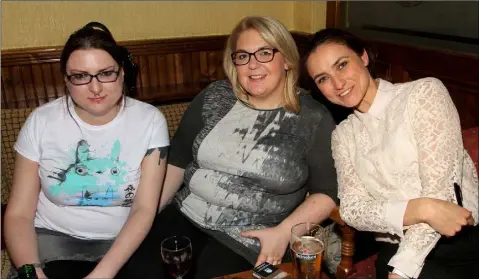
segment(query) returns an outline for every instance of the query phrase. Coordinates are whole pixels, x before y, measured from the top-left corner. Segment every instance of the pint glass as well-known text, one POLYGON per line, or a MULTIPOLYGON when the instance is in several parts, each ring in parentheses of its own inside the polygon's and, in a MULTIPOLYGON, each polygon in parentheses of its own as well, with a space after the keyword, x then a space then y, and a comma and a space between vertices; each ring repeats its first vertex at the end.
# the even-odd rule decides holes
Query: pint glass
POLYGON ((314 223, 301 223, 293 226, 291 233, 290 247, 292 255, 294 271, 295 271, 297 279, 319 279, 320 277, 322 260, 325 242, 326 232, 324 228, 314 223))

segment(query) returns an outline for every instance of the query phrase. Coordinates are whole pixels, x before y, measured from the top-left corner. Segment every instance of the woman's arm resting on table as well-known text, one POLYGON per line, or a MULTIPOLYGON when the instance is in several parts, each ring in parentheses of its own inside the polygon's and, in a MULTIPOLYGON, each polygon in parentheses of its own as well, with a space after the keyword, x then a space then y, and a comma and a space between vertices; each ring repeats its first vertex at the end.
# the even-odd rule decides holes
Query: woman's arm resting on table
MULTIPOLYGON (((16 155, 15 164, 12 187, 8 204, 4 217, 5 221, 4 236, 8 252, 15 266, 19 267, 25 264, 29 264, 40 263, 39 258, 37 240, 34 225, 34 219, 38 201, 40 189, 40 183, 38 173, 39 166, 38 162, 32 161, 17 153, 16 155)), ((37 268, 37 275, 41 278, 46 278, 42 270, 37 268)))
POLYGON ((311 195, 284 220, 278 226, 259 230, 246 231, 241 234, 245 237, 256 238, 261 242, 261 249, 260 254, 255 265, 256 266, 266 261, 275 265, 280 263, 285 252, 290 239, 291 228, 298 223, 307 222, 321 223, 323 220, 327 219, 331 212, 336 206, 335 202, 327 195, 317 193, 311 195))
POLYGON ((166 170, 166 161, 168 150, 168 146, 148 150, 141 165, 141 176, 137 191, 128 218, 112 246, 96 267, 86 278, 113 278, 130 257, 134 253, 146 236, 150 229, 157 211, 158 202, 166 170))

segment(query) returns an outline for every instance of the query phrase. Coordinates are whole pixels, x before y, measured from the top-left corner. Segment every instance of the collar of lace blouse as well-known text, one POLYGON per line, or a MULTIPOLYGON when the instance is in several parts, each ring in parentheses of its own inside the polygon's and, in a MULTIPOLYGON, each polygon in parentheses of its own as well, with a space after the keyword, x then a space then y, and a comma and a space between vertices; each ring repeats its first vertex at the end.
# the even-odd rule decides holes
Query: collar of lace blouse
POLYGON ((363 115, 367 114, 376 118, 382 118, 386 109, 395 96, 395 85, 385 80, 379 78, 375 80, 379 82, 378 90, 371 105, 367 113, 362 113, 358 111, 354 113, 363 115))

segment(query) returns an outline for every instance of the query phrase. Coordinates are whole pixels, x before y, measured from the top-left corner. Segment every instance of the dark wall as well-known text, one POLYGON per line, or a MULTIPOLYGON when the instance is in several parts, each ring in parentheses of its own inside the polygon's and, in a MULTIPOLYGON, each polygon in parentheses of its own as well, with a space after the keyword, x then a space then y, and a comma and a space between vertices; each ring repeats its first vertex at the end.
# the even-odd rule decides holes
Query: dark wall
POLYGON ((366 25, 394 28, 426 32, 479 39, 478 20, 479 2, 475 1, 369 1, 349 1, 347 4, 346 20, 351 28, 360 27, 366 25))

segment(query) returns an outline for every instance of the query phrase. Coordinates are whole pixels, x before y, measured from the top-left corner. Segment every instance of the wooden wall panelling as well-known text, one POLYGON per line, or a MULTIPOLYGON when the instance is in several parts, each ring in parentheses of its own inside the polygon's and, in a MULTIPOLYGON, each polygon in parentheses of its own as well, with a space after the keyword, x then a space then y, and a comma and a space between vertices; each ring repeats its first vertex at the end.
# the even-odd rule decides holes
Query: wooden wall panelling
MULTIPOLYGON (((200 37, 122 42, 132 53, 139 66, 138 85, 138 99, 154 103, 174 102, 191 99, 212 81, 226 78, 222 67, 223 51, 227 36, 200 37)), ((430 76, 440 78, 449 90, 459 112, 464 128, 479 125, 479 117, 477 113, 479 102, 479 57, 378 41, 366 40, 377 54, 376 68, 377 76, 395 82, 403 82, 414 79, 430 76)), ((1 86, 2 92, 1 103, 3 108, 12 108, 35 107, 63 95, 66 89, 59 68, 60 47, 50 47, 19 50, 2 51, 2 63, 1 86)), ((292 32, 300 54, 305 54, 311 34, 292 32)), ((299 83, 307 89, 315 89, 304 72, 299 83)))
POLYGON ((4 93, 6 92, 4 79, 3 78, 3 74, 1 77, 1 94, 0 92, 1 97, 1 101, 2 107, 8 109, 9 103, 7 99, 8 94, 4 93))
POLYGON ((46 85, 44 81, 44 75, 42 74, 42 70, 41 65, 37 64, 32 64, 31 66, 30 64, 31 72, 31 81, 32 79, 34 85, 39 85, 33 87, 35 98, 37 101, 36 107, 37 105, 38 107, 40 102, 44 103, 49 101, 48 96, 46 89, 46 85))
POLYGON ((200 62, 201 56, 200 52, 196 51, 195 51, 191 53, 191 60, 192 78, 193 80, 199 82, 197 83, 205 82, 201 80, 202 76, 201 69, 201 64, 200 62))
POLYGON ((167 86, 174 86, 176 83, 175 72, 175 59, 174 54, 167 54, 166 57, 166 63, 165 67, 167 68, 167 73, 168 79, 167 86))
POLYGON ((158 83, 159 87, 165 88, 167 86, 168 82, 167 72, 168 70, 166 63, 166 56, 163 54, 161 54, 156 56, 156 61, 157 67, 156 65, 158 79, 159 81, 158 83))
POLYGON ((473 81, 477 81, 477 76, 479 72, 479 56, 470 55, 424 48, 404 45, 400 45, 386 42, 368 40, 368 42, 378 54, 378 60, 386 62, 390 64, 413 69, 421 70, 425 72, 432 72, 439 76, 454 78, 460 80, 473 81))
POLYGON ((146 65, 148 69, 148 75, 150 78, 149 88, 150 87, 157 87, 159 86, 158 73, 157 56, 155 55, 148 55, 147 58, 148 64, 146 65))
POLYGON ((398 45, 386 42, 376 41, 369 41, 369 43, 377 54, 376 70, 382 73, 377 76, 385 75, 388 80, 395 82, 404 82, 418 79, 426 77, 435 77, 441 80, 448 90, 456 106, 461 120, 461 124, 463 128, 469 128, 479 125, 479 78, 479 57, 471 55, 435 50, 421 48, 413 46, 398 45))
POLYGON ((376 61, 375 64, 374 71, 377 77, 390 81, 392 80, 391 65, 382 61, 376 61))
POLYGON ((208 52, 207 55, 207 75, 209 79, 210 82, 216 80, 218 68, 217 67, 217 60, 216 53, 214 52, 208 52))
POLYGON ((174 61, 174 66, 173 64, 174 74, 174 84, 178 85, 180 84, 184 84, 183 71, 183 66, 181 62, 182 59, 181 59, 184 54, 183 53, 179 54, 180 53, 176 53, 173 55, 174 61))
MULTIPOLYGON (((222 55, 227 36, 207 36, 200 37, 119 42, 130 50, 139 66, 140 72, 138 76, 138 99, 153 102, 159 102, 191 99, 207 84, 225 76, 222 69, 222 55)), ((59 60, 61 52, 61 47, 48 47, 46 48, 34 48, 2 51, 2 96, 1 100, 3 108, 14 108, 35 107, 64 95, 65 89, 63 78, 59 69, 59 60)))

